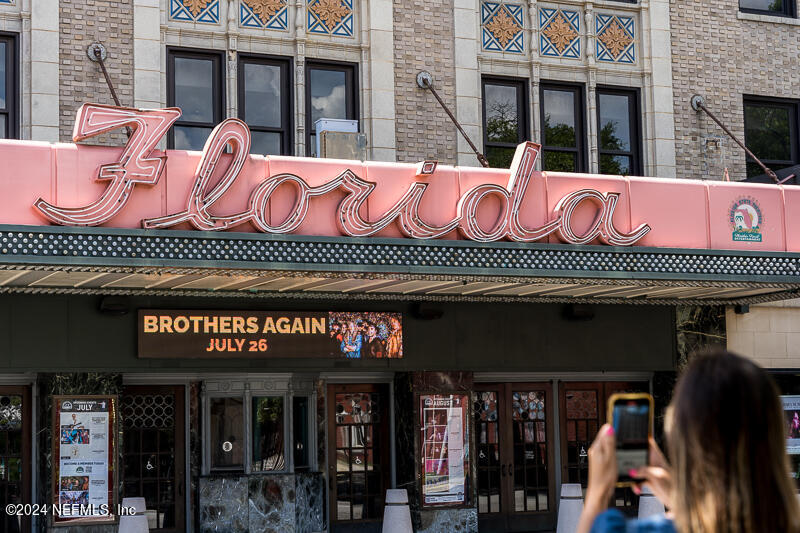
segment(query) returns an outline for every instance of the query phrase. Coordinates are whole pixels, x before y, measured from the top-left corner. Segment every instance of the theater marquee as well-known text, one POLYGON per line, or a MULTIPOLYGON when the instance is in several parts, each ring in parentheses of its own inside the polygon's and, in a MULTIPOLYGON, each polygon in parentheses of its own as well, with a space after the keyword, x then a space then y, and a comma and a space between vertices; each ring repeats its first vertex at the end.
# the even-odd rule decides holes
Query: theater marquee
POLYGON ((399 358, 403 357, 402 340, 402 314, 389 312, 298 312, 166 310, 140 310, 138 318, 138 357, 143 358, 201 358, 252 357, 256 358, 339 357, 352 359, 399 358))

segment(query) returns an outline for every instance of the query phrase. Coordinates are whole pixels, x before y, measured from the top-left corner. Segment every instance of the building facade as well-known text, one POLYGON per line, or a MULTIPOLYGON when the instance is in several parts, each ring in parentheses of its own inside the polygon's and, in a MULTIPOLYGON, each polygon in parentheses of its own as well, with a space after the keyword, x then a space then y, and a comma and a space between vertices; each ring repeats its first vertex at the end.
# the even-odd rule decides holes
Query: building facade
MULTIPOLYGON (((378 531, 386 488, 407 488, 416 531, 554 531, 561 484, 586 482, 586 452, 613 391, 652 391, 662 409, 680 360, 680 308, 726 308, 727 344, 775 370, 786 395, 795 393, 794 291, 798 290, 793 186, 684 182, 671 178, 758 180, 758 168, 688 99, 697 93, 748 146, 788 143, 789 152, 756 154, 780 169, 798 163, 796 73, 778 51, 795 41, 794 7, 703 6, 686 1, 270 0, 0 0, 0 138, 0 158, 0 496, 13 504, 81 502, 84 476, 89 498, 143 498, 149 528, 159 531, 378 531), (93 430, 70 420, 73 403, 111 400, 107 492, 93 487, 95 477, 65 470, 93 430), (163 136, 152 139, 163 169, 142 153, 136 181, 118 200, 78 214, 69 208, 92 204, 131 159, 119 154, 149 119, 171 120, 163 136), (314 159, 318 118, 355 120, 367 143, 367 162, 314 159), (565 208, 559 200, 581 188, 591 195, 566 225, 537 243, 510 230, 544 225, 565 208), (726 218, 742 195, 758 201, 757 243, 726 218), (417 85, 418 72, 430 72, 436 91, 494 168, 485 170, 431 92, 417 85), (179 219, 195 176, 233 176, 224 188, 199 187, 198 203, 217 205, 179 219), (403 223, 376 223, 415 182, 427 186, 403 223), (338 175, 354 188, 371 181, 376 191, 343 216, 345 192, 324 187, 338 175), (477 186, 494 187, 470 219, 459 201, 477 186), (115 103, 92 45, 102 44, 103 64, 122 107, 159 110, 150 114, 102 107, 115 103), (527 200, 514 205, 509 169, 532 180, 527 200), (250 320, 281 340, 223 336, 237 328, 244 336, 250 320), (212 171, 227 156, 213 140, 223 133, 233 136, 229 170, 212 171), (246 121, 251 157, 241 151, 232 117, 246 121), (188 332, 219 332, 200 348, 188 332), (269 177, 290 175, 292 183, 265 189, 269 177), (249 214, 235 223, 223 216, 247 207, 249 214), (325 340, 311 326, 326 319, 325 340), (653 230, 625 241, 645 224, 653 230), (111 126, 91 123, 92 111, 111 126)), ((115 525, 4 514, 0 531, 116 531, 115 525)), ((636 495, 619 490, 616 505, 635 513, 636 495)))

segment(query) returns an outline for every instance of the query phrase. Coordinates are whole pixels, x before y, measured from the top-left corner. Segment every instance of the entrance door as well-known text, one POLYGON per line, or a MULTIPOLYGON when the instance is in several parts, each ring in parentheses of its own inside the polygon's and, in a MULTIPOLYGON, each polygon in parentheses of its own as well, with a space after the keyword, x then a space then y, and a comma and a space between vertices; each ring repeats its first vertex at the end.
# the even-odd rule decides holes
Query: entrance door
POLYGON ((477 401, 475 407, 477 474, 479 529, 489 531, 550 531, 555 529, 554 481, 551 467, 553 463, 551 385, 544 383, 509 383, 505 384, 476 384, 477 401))
POLYGON ((184 443, 184 386, 125 386, 121 399, 124 450, 123 471, 123 497, 144 497, 151 532, 175 533, 185 531, 185 519, 184 474, 185 466, 184 443))
MULTIPOLYGON (((588 451, 601 425, 607 422, 607 400, 613 394, 619 392, 649 392, 649 382, 566 382, 559 385, 560 397, 559 410, 560 414, 562 483, 579 483, 585 489, 588 479, 588 451)), ((616 490, 614 504, 619 508, 634 513, 638 508, 638 497, 628 488, 616 490)))
POLYGON ((390 468, 389 459, 389 396, 388 385, 368 384, 349 384, 345 385, 328 385, 328 428, 330 517, 332 532, 380 532, 384 507, 385 491, 389 483, 390 468))
MULTIPOLYGON (((23 504, 30 503, 30 468, 32 463, 30 434, 31 409, 30 390, 26 385, 18 387, 0 387, 0 501, 3 510, 7 504, 23 504)), ((17 517, 4 512, 0 516, 0 533, 14 533, 30 530, 30 520, 21 514, 17 517)))

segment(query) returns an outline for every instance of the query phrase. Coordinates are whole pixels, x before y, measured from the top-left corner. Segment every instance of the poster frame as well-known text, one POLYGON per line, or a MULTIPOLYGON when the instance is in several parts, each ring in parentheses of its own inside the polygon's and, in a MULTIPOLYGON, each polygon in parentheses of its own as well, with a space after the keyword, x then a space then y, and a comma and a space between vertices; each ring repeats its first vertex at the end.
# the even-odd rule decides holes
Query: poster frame
POLYGON ((473 423, 472 394, 467 390, 451 391, 437 391, 420 391, 416 393, 415 409, 418 435, 416 439, 419 461, 417 466, 420 501, 421 508, 435 509, 442 508, 456 509, 465 508, 472 508, 473 494, 473 447, 470 442, 473 423), (463 502, 426 503, 424 491, 425 471, 425 454, 424 447, 425 443, 424 426, 424 410, 423 402, 425 397, 441 397, 460 396, 465 409, 463 414, 464 420, 464 434, 462 444, 468 449, 463 459, 466 463, 464 470, 465 486, 463 502))
POLYGON ((54 527, 61 527, 77 525, 94 525, 117 524, 119 520, 118 512, 119 496, 119 468, 118 451, 119 423, 118 416, 119 396, 115 394, 88 395, 82 394, 52 395, 51 445, 52 477, 50 499, 49 504, 58 503, 58 485, 60 477, 60 423, 61 405, 64 400, 107 400, 110 406, 109 415, 108 433, 110 437, 109 442, 109 471, 106 477, 109 488, 110 496, 109 500, 110 512, 107 517, 85 517, 65 518, 57 517, 55 512, 50 513, 49 526, 54 527))

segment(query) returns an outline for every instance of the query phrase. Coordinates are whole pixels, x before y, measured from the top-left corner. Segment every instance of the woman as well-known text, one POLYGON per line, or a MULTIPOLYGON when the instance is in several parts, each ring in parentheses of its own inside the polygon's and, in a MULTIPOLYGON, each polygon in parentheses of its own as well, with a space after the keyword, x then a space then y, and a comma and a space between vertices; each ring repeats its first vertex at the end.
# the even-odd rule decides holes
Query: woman
POLYGON ((355 322, 351 320, 347 322, 347 328, 342 339, 340 347, 342 353, 344 353, 346 358, 361 358, 362 338, 355 322))
POLYGON ((576 533, 800 533, 800 510, 785 451, 785 429, 781 405, 775 385, 766 373, 750 361, 727 352, 717 352, 695 356, 677 385, 665 424, 667 445, 672 464, 668 465, 652 439, 650 465, 630 473, 643 481, 671 512, 671 518, 660 517, 627 523, 619 510, 606 510, 617 479, 614 430, 607 424, 603 426, 589 451, 589 478, 584 509, 576 533))

